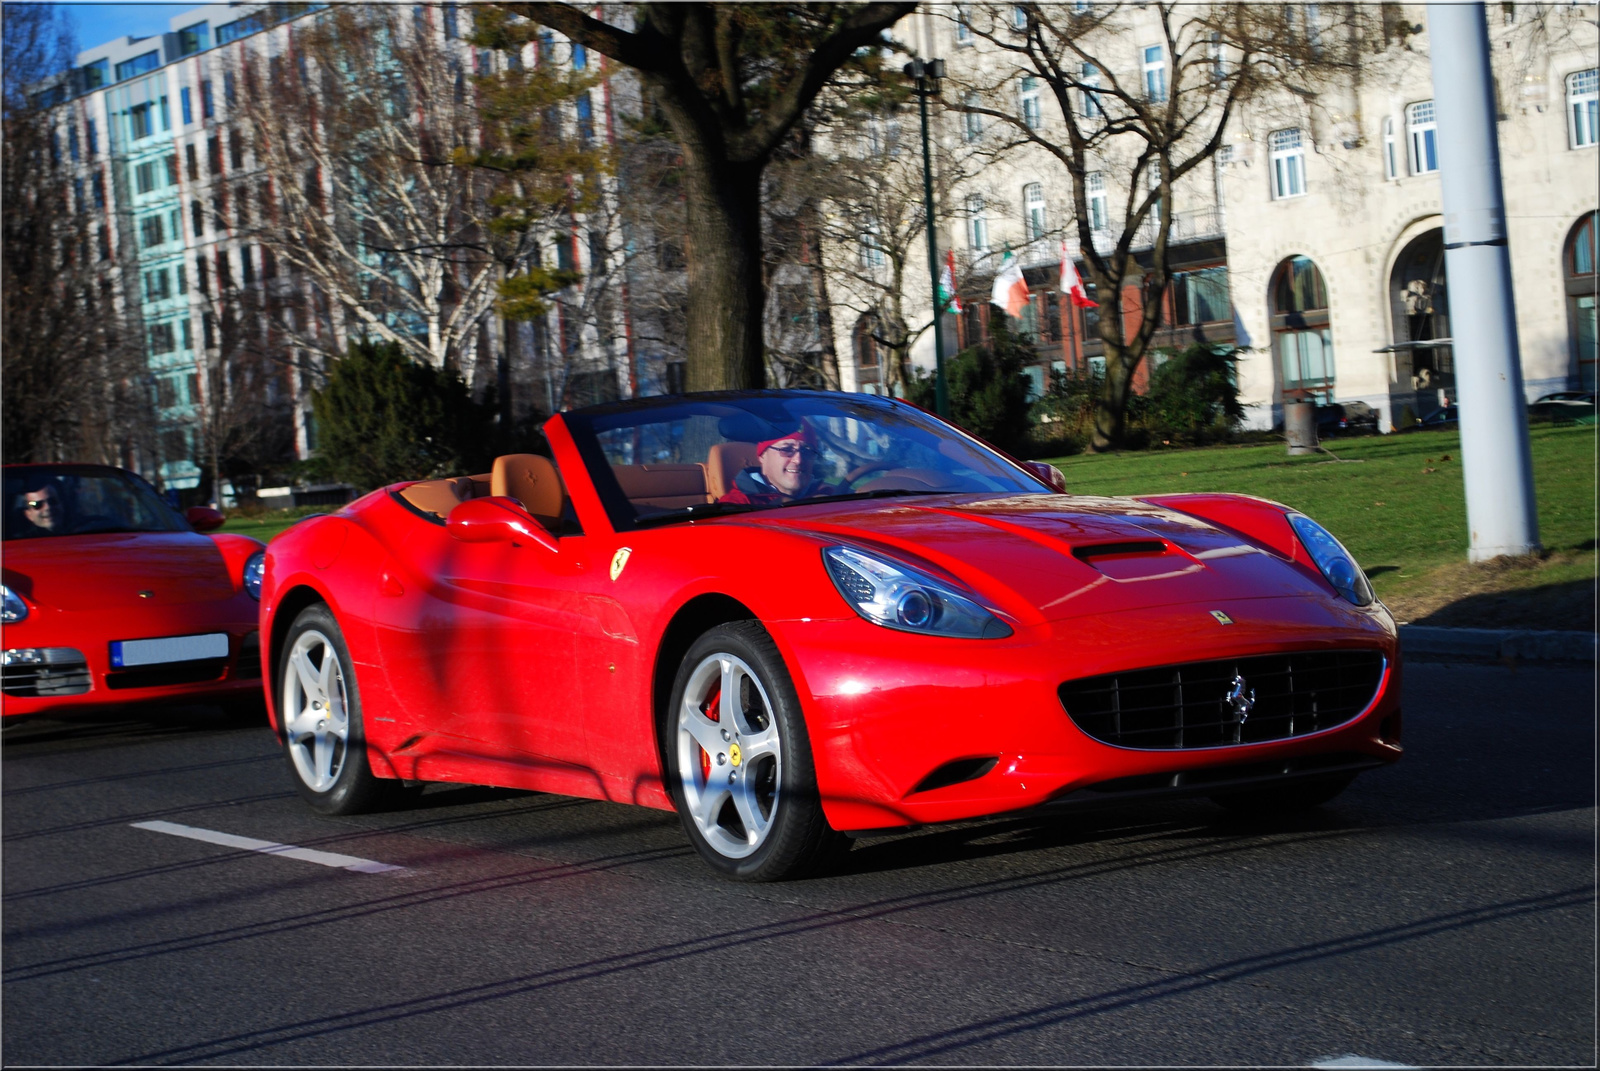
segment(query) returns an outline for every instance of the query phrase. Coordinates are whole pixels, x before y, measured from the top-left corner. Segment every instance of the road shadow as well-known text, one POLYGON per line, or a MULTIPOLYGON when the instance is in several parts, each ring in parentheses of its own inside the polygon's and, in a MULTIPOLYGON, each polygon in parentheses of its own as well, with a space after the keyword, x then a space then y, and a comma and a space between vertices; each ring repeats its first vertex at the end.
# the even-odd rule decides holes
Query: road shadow
POLYGON ((1415 626, 1594 631, 1596 626, 1595 596, 1596 586, 1594 580, 1578 580, 1505 591, 1479 593, 1468 595, 1412 621, 1415 626))
POLYGON ((0 749, 5 753, 46 755, 57 751, 80 750, 121 745, 136 740, 150 740, 198 732, 235 732, 255 729, 270 735, 263 708, 256 704, 149 704, 75 712, 29 715, 5 720, 0 738, 0 749))

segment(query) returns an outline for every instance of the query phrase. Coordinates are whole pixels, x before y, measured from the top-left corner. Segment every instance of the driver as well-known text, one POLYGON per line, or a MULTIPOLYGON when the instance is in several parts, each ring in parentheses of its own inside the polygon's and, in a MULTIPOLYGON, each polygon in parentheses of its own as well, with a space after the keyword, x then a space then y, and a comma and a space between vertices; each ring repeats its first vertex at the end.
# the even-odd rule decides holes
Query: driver
POLYGON ((61 501, 53 483, 44 481, 38 489, 28 491, 18 496, 16 504, 20 509, 23 518, 32 526, 32 530, 25 530, 24 535, 42 535, 58 533, 64 522, 61 501))
POLYGON ((745 503, 755 505, 781 505, 807 497, 834 493, 834 489, 815 480, 813 471, 818 452, 814 433, 802 422, 791 430, 756 444, 757 465, 743 469, 736 475, 733 488, 718 500, 724 503, 745 503))

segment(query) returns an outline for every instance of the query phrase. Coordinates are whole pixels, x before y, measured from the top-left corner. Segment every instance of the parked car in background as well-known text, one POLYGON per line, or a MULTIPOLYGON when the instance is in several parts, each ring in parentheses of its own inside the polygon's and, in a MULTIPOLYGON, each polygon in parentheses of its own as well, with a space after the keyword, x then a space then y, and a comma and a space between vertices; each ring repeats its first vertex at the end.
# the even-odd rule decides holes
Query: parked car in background
POLYGON ((3 468, 3 567, 0 572, 0 712, 6 717, 155 700, 250 700, 261 694, 257 616, 263 544, 246 536, 210 532, 225 523, 222 513, 200 506, 181 516, 141 477, 121 469, 98 464, 8 465, 3 468))
POLYGON ((553 456, 503 455, 487 473, 390 486, 278 536, 267 549, 261 608, 270 711, 291 778, 312 809, 338 815, 374 806, 421 780, 489 784, 674 809, 698 854, 727 877, 766 881, 813 871, 857 833, 1036 809, 1202 794, 1228 807, 1271 813, 1317 805, 1401 754, 1400 669, 1395 624, 1348 553, 1317 523, 1283 505, 1228 493, 1076 498, 935 416, 888 397, 789 390, 685 395, 618 402, 557 414, 542 426, 553 456))
POLYGON ((1420 418, 1417 422, 1396 428, 1395 431, 1400 433, 1432 430, 1456 430, 1459 426, 1457 406, 1447 406, 1433 411, 1420 418))
POLYGON ((1315 412, 1318 438, 1329 438, 1343 435, 1374 434, 1378 432, 1378 411, 1367 403, 1359 401, 1318 405, 1315 412))
POLYGON ((1596 394, 1589 391, 1561 391, 1543 395, 1528 405, 1529 418, 1563 422, 1586 420, 1593 421, 1596 413, 1596 394))

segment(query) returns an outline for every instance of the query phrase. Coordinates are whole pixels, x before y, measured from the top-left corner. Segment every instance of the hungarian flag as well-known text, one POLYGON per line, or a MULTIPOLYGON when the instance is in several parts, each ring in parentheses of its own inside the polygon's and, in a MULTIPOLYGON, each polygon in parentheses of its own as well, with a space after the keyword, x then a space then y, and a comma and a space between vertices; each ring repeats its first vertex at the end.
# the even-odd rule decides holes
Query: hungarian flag
POLYGON ((947 251, 946 262, 941 272, 939 283, 939 298, 941 310, 949 310, 961 315, 965 310, 957 295, 955 284, 955 268, 953 256, 953 251, 947 251))
POLYGON ((1062 293, 1068 294, 1072 305, 1079 308, 1097 308, 1099 304, 1087 298, 1085 290, 1072 258, 1068 251, 1067 244, 1063 242, 1061 248, 1060 277, 1060 289, 1062 293))
POLYGON ((1029 298, 1029 291, 1020 267, 1008 250, 1004 257, 1001 268, 994 280, 991 300, 993 304, 1003 307, 1008 315, 1014 318, 1019 317, 1029 298))

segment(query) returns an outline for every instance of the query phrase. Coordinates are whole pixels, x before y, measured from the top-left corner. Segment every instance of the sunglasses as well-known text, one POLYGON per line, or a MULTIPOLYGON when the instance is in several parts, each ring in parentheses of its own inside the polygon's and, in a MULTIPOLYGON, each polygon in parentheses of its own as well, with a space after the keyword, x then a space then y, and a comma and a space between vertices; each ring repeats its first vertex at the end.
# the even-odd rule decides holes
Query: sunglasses
POLYGON ((54 496, 46 498, 25 500, 24 505, 27 510, 38 510, 47 507, 54 507, 58 505, 58 501, 54 496))
POLYGON ((798 454, 803 460, 814 460, 818 454, 818 450, 809 446, 783 445, 776 445, 768 448, 786 458, 793 458, 798 454))

